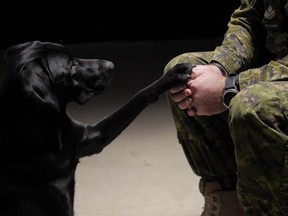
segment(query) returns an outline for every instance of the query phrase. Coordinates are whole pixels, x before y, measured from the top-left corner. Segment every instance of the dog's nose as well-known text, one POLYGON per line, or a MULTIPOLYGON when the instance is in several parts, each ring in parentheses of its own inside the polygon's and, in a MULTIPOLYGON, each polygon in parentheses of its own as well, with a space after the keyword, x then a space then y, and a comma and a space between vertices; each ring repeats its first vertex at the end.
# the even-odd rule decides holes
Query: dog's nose
POLYGON ((110 71, 114 69, 114 65, 113 62, 112 62, 108 60, 97 59, 96 61, 99 66, 107 71, 110 71))
POLYGON ((114 63, 110 61, 105 61, 104 65, 105 63, 105 66, 103 66, 109 70, 113 70, 114 68, 114 63))

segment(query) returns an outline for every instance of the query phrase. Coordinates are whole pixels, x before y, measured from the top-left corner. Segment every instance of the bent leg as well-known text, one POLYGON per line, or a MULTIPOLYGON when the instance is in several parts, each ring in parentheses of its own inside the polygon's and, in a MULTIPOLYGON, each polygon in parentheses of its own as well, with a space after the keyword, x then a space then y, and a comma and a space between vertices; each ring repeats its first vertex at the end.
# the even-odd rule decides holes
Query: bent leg
POLYGON ((280 216, 288 215, 288 82, 275 82, 273 83, 263 83, 250 86, 244 89, 232 100, 229 117, 229 123, 233 139, 235 144, 238 174, 238 181, 237 190, 247 215, 260 215, 267 216, 282 215, 280 216))
MULTIPOLYGON (((224 189, 231 189, 236 187, 236 167, 233 142, 231 138, 227 120, 228 116, 227 112, 219 115, 209 116, 210 117, 204 116, 189 117, 185 111, 179 109, 176 103, 172 101, 168 93, 168 100, 173 116, 177 132, 179 143, 182 144, 183 150, 192 169, 196 175, 200 176, 203 181, 218 181, 224 189)), ((166 71, 179 63, 190 63, 194 65, 201 65, 209 63, 213 52, 199 52, 195 53, 187 53, 177 56, 168 63, 164 71, 166 71)))
MULTIPOLYGON (((236 188, 237 176, 234 149, 228 126, 228 111, 219 115, 209 116, 200 116, 192 117, 188 116, 185 110, 180 110, 176 104, 171 99, 168 92, 167 97, 173 116, 177 132, 179 142, 182 146, 188 162, 195 174, 201 177, 199 184, 199 188, 205 200, 202 215, 229 216, 243 216, 243 210, 239 203, 236 188)), ((180 55, 170 61, 166 66, 165 71, 179 63, 190 63, 193 65, 203 65, 209 63, 213 52, 203 52, 199 53, 188 53, 180 55)))

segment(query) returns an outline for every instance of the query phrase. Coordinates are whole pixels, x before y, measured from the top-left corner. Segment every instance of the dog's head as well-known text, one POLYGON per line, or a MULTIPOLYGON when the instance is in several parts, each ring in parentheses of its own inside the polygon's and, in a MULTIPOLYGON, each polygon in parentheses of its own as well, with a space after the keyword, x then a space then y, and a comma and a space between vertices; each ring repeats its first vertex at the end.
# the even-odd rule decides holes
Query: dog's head
POLYGON ((83 104, 89 100, 93 95, 101 93, 109 84, 111 79, 112 73, 114 66, 112 62, 104 60, 94 59, 82 59, 72 56, 65 47, 59 44, 47 42, 33 41, 9 47, 6 51, 5 58, 7 65, 7 70, 12 79, 15 84, 20 86, 26 96, 35 100, 48 107, 50 107, 58 111, 69 102, 74 101, 80 104, 83 104))

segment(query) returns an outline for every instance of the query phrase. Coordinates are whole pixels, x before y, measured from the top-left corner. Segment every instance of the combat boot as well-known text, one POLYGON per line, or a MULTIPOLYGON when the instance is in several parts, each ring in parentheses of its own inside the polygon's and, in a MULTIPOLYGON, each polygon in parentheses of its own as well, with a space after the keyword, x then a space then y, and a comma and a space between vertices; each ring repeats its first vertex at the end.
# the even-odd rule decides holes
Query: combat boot
POLYGON ((243 210, 240 204, 238 199, 236 190, 230 190, 228 191, 222 190, 220 184, 216 182, 200 182, 200 191, 204 197, 205 202, 201 216, 243 216, 245 215, 243 210))

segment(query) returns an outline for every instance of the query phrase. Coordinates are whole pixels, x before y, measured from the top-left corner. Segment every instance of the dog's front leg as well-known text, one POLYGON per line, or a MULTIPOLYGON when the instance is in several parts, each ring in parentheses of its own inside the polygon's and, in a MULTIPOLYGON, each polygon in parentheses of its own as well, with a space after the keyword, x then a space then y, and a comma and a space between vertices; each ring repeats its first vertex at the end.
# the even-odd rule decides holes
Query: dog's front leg
POLYGON ((117 137, 147 106, 158 99, 159 95, 165 92, 173 86, 176 85, 186 83, 190 76, 193 67, 189 64, 179 64, 170 70, 159 79, 154 82, 148 86, 144 88, 135 94, 130 100, 117 110, 97 123, 93 125, 86 126, 83 138, 81 142, 78 147, 77 154, 79 158, 97 153, 99 153, 117 137))

